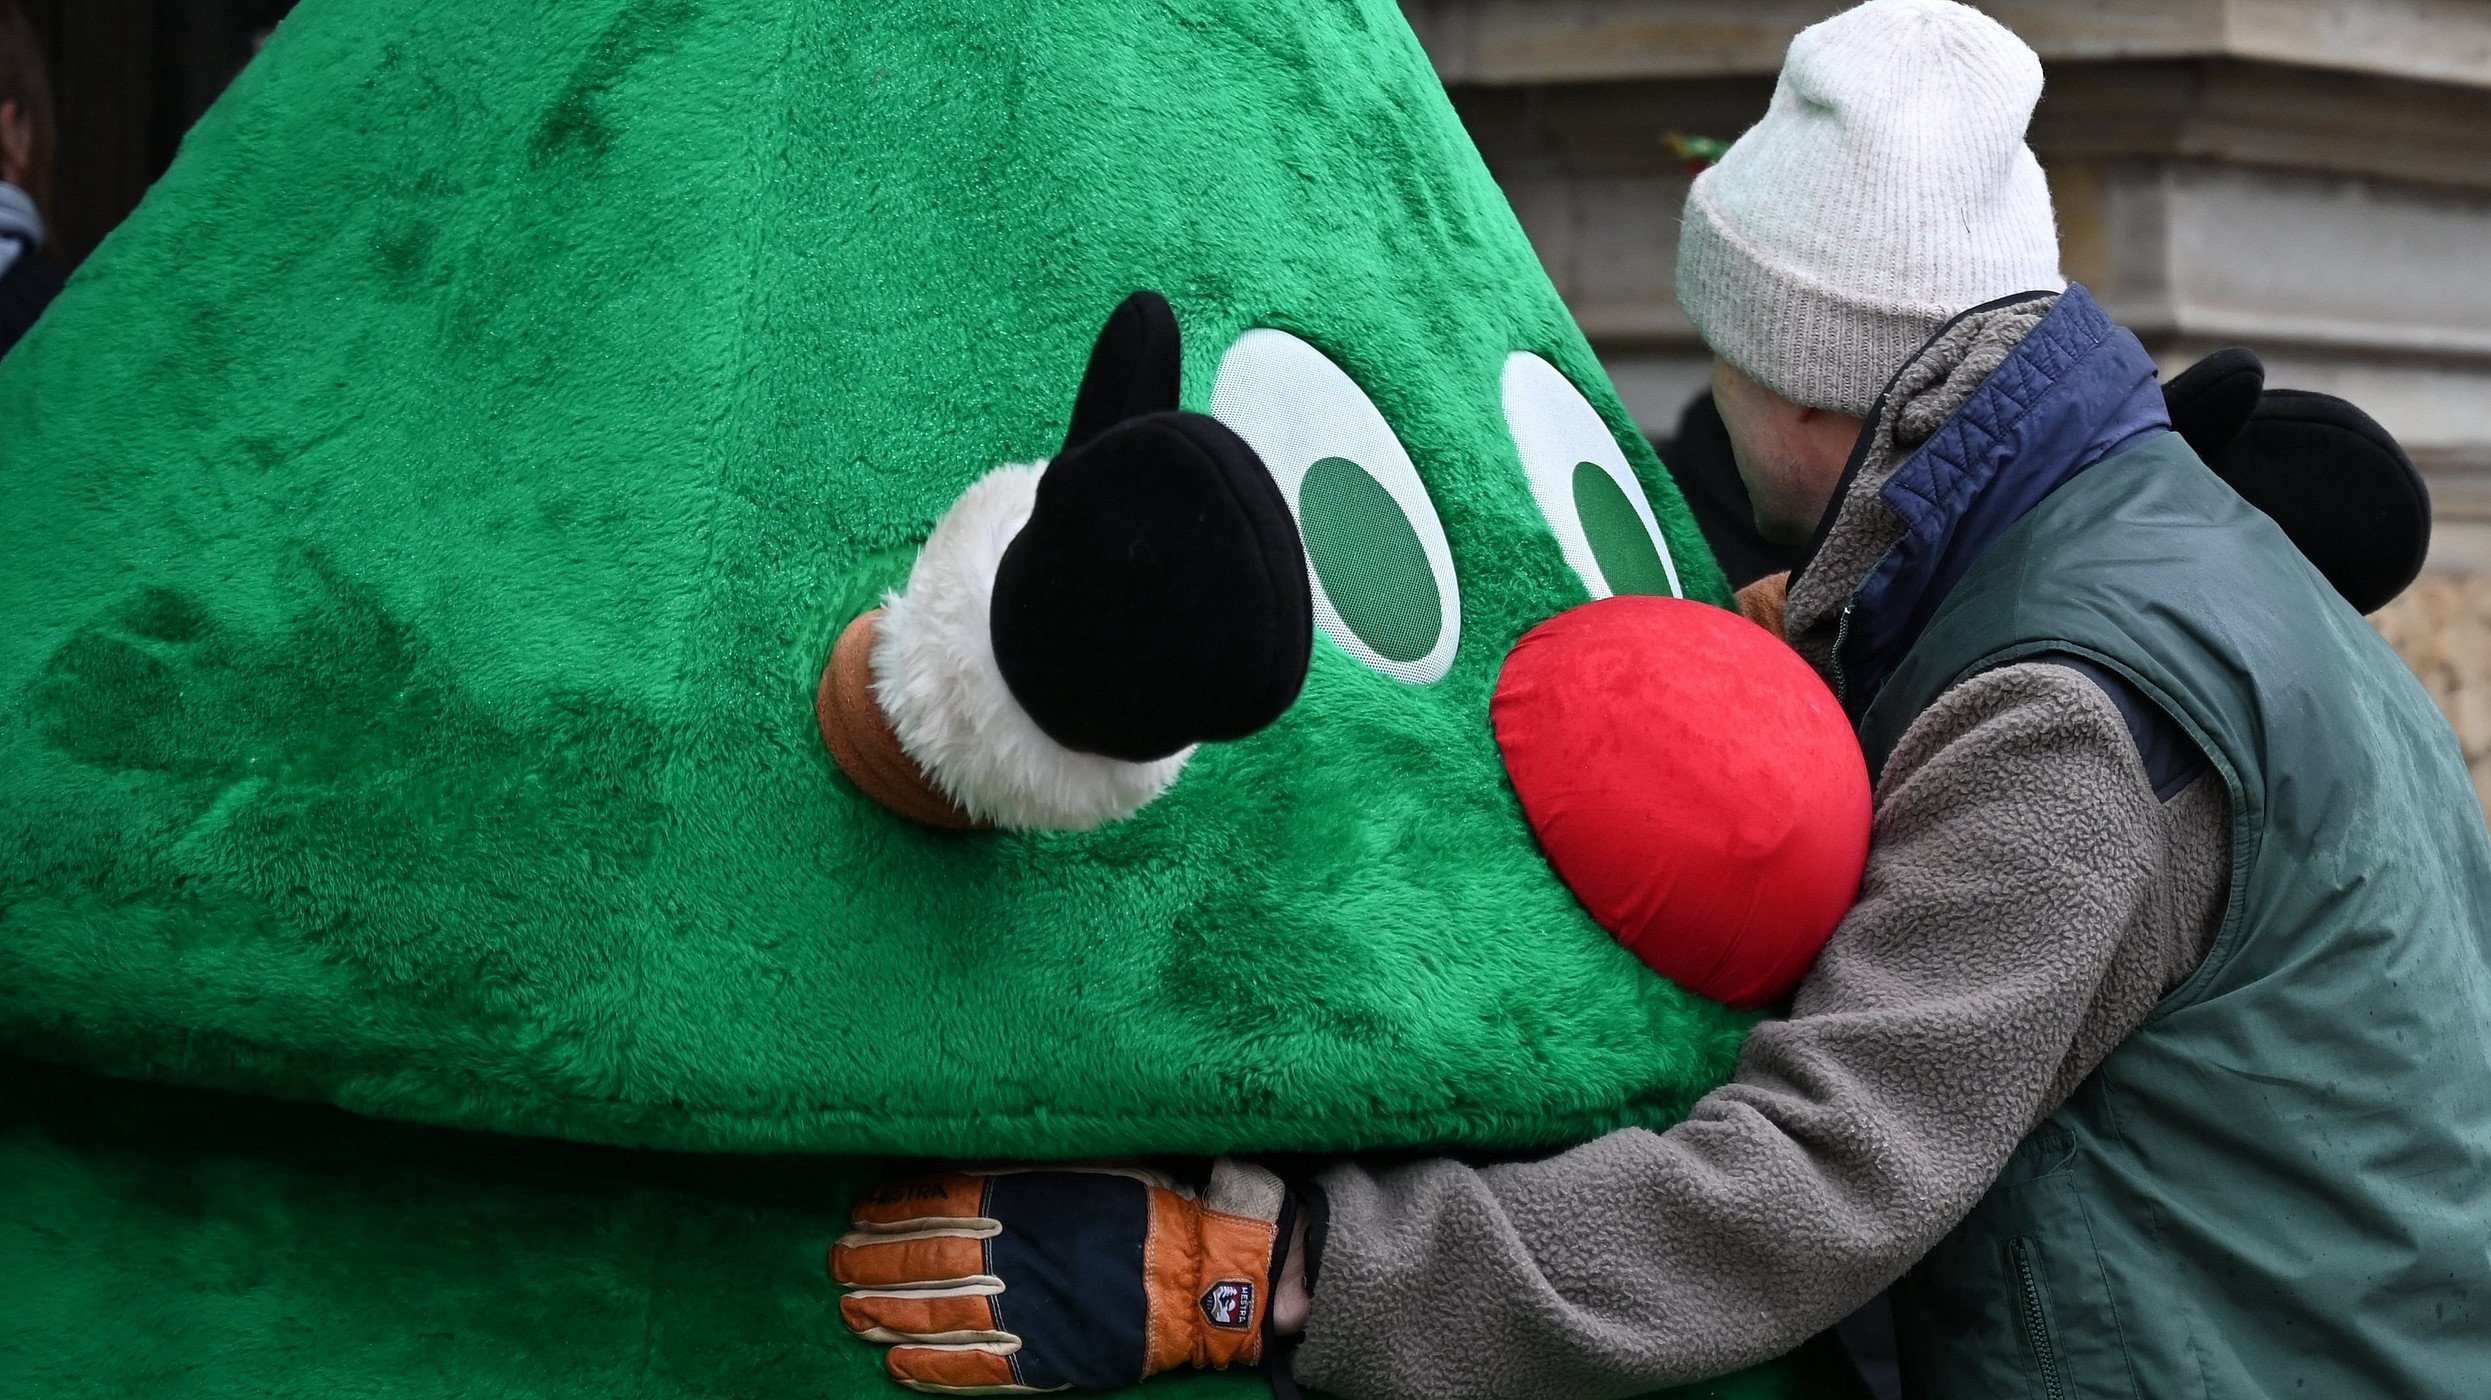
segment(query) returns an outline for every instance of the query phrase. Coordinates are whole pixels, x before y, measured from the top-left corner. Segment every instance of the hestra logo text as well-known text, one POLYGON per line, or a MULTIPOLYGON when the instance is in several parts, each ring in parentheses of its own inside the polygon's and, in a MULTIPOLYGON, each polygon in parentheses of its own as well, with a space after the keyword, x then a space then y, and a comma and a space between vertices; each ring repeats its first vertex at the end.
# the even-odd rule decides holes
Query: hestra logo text
POLYGON ((1229 1280, 1216 1283, 1202 1295, 1198 1301, 1211 1326, 1244 1331, 1251 1325, 1254 1309, 1254 1284, 1244 1280, 1229 1280))

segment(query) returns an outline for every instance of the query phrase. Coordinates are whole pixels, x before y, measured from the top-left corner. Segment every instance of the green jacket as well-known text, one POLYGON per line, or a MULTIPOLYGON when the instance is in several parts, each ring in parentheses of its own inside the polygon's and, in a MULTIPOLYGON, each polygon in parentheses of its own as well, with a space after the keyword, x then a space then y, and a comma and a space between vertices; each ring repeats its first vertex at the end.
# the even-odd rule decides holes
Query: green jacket
POLYGON ((2058 487, 1982 551, 1866 705, 1860 727, 1875 769, 1919 712, 1961 677, 2040 653, 2078 654, 2120 671, 2181 724, 2224 775, 2233 816, 2233 880, 2226 919, 2203 966, 2026 1141, 1982 1203, 1896 1289, 1906 1376, 1916 1397, 2422 1396, 2474 1400, 2491 1391, 2491 843, 2451 731, 2389 646, 2336 596, 2276 527, 2217 480, 2173 435, 2121 451, 2058 487))

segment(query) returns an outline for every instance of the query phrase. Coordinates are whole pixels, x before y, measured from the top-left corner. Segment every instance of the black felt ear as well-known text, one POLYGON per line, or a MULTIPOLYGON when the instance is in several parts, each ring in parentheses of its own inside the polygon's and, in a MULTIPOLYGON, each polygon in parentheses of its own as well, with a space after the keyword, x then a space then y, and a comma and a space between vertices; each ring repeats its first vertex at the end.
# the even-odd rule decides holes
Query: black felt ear
POLYGON ((2259 406, 2264 377, 2263 363, 2253 351, 2241 346, 2215 351, 2164 385, 2164 398, 2175 429, 2206 463, 2212 464, 2220 458, 2259 406))
POLYGON ((1233 430, 1205 415, 1170 411, 1123 422, 1051 462, 1040 481, 1032 516, 1004 553, 991 594, 990 639, 999 669, 1016 700, 1045 733, 1070 749, 1132 761, 1155 760, 1196 742, 1241 738, 1271 723, 1295 701, 1306 676, 1312 644, 1311 598, 1301 541, 1287 503, 1258 456, 1233 430))
POLYGON ((1177 411, 1181 364, 1178 326, 1168 302, 1155 291, 1141 290, 1118 306, 1098 338, 1078 392, 1067 442, 1040 479, 1031 515, 1000 561, 991 597, 989 635, 999 670, 1016 700, 1041 730, 1068 748, 1130 761, 1158 760, 1192 743, 1242 738, 1272 722, 1293 703, 1305 680, 1312 644, 1311 598, 1300 536, 1286 500, 1255 451, 1234 432, 1209 415, 1177 411))
POLYGON ((2252 504, 2274 519, 2300 550, 2359 612, 2372 613, 2402 592, 2419 573, 2429 546, 2431 516, 2427 486, 2401 446, 2375 419, 2344 399, 2305 390, 2267 390, 2214 469, 2252 504))
POLYGON ((1178 324, 1168 301, 1154 290, 1133 291, 1110 316, 1095 342, 1077 394, 1063 451, 1069 453, 1122 421, 1177 408, 1181 381, 1181 344, 1178 324))

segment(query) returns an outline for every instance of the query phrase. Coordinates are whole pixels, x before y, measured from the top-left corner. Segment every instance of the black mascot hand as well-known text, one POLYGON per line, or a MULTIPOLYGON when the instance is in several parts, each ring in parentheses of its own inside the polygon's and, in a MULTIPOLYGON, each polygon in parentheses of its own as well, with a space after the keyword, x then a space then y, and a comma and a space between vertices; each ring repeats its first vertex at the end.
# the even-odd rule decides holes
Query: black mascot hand
POLYGON ((2245 347, 2217 351, 2166 384, 2163 391, 2176 431, 2244 498, 2271 517, 2336 590, 2361 613, 2376 612, 2416 578, 2429 550, 2431 516, 2427 486, 2401 446, 2377 421, 2345 399, 2311 391, 2264 388, 2262 361, 2245 347))

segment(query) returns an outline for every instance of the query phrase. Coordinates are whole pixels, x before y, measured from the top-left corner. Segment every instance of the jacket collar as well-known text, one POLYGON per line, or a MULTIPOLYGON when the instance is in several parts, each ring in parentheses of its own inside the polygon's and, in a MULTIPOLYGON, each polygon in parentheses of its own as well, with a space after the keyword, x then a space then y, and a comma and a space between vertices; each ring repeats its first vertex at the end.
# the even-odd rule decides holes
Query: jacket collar
MULTIPOLYGON (((2134 335, 2113 323, 2085 290, 2074 283, 1952 416, 1881 482, 1852 481, 1849 490, 1873 490, 1900 527, 1900 538, 1877 561, 1851 595, 1831 661, 1833 682, 1855 720, 1980 554, 2056 488, 2098 462, 2170 428, 2154 363, 2134 335)), ((1863 433, 1878 431, 1883 412, 1876 412, 1863 433)))

